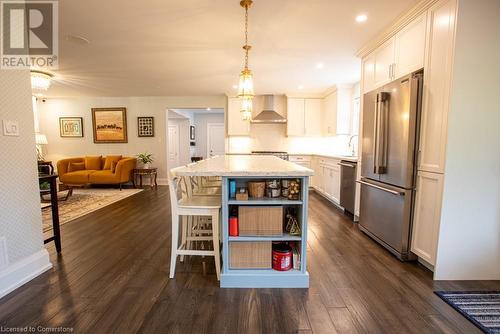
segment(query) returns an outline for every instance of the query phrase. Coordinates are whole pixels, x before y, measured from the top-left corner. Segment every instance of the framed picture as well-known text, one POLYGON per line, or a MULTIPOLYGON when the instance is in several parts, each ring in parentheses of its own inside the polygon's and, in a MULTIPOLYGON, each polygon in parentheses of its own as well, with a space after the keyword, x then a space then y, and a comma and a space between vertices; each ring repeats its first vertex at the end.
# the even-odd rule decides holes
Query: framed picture
POLYGON ((92 108, 93 133, 94 137, 94 143, 127 143, 127 130, 126 107, 112 107, 110 108, 92 108))
POLYGON ((60 133, 60 137, 83 137, 83 118, 81 117, 60 117, 59 119, 60 133))
POLYGON ((190 140, 195 140, 195 126, 190 126, 190 140))
POLYGON ((137 117, 138 123, 137 122, 138 130, 138 137, 154 137, 154 117, 137 117))

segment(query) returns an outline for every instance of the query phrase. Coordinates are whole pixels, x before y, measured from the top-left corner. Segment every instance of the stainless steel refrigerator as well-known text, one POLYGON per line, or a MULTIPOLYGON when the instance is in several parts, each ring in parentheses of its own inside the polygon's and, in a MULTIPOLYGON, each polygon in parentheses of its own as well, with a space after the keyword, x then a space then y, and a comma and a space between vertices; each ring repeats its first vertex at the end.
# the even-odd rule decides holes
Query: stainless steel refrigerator
POLYGON ((363 101, 363 130, 362 143, 360 212, 359 225, 360 229, 389 250, 401 260, 409 260, 414 258, 410 251, 410 246, 412 214, 416 177, 416 164, 418 145, 418 126, 421 107, 423 83, 423 71, 421 70, 396 80, 376 90, 364 94, 363 101))

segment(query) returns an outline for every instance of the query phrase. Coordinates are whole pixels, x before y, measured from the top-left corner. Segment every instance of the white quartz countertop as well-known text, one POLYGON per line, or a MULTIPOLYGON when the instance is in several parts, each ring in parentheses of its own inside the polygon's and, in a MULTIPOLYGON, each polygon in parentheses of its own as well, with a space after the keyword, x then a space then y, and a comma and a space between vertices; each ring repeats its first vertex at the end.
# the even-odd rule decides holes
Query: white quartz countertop
POLYGON ((176 176, 283 176, 300 177, 313 175, 313 170, 307 168, 285 160, 272 156, 248 155, 227 155, 223 156, 218 156, 185 166, 175 168, 170 171, 176 176))
POLYGON ((320 157, 337 159, 342 160, 353 162, 357 162, 359 158, 356 156, 335 155, 333 154, 320 154, 302 153, 290 153, 287 155, 292 156, 316 156, 320 157))

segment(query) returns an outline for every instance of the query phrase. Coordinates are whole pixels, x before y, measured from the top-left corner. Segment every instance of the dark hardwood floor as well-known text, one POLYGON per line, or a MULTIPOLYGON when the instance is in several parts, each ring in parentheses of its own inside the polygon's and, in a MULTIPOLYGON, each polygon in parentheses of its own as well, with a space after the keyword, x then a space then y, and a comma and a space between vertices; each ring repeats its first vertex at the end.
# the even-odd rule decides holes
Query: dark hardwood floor
POLYGON ((157 191, 147 190, 62 226, 63 253, 58 258, 53 245, 48 246, 54 268, 0 300, 0 326, 7 327, 41 326, 46 327, 72 327, 74 333, 204 333, 291 333, 302 332, 327 333, 479 333, 478 329, 432 293, 436 289, 462 290, 500 289, 500 282, 433 282, 430 271, 415 263, 402 263, 359 231, 357 227, 318 195, 312 194, 310 199, 308 260, 311 284, 309 289, 220 289, 216 280, 211 259, 206 259, 208 274, 203 274, 202 258, 190 258, 183 264, 178 264, 175 279, 168 279, 170 248, 170 213, 167 187, 159 187, 157 191))

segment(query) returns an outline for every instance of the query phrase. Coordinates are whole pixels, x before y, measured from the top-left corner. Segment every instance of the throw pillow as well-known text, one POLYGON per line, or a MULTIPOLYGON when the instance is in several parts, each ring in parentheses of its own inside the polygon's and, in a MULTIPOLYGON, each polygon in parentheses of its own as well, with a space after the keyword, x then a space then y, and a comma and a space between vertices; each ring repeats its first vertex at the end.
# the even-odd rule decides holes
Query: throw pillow
POLYGON ((67 173, 81 170, 85 170, 85 163, 83 162, 70 162, 68 166, 67 173))
POLYGON ((112 162, 117 162, 122 159, 122 156, 120 155, 115 155, 117 156, 110 155, 105 158, 104 167, 101 169, 106 170, 112 170, 113 173, 112 165, 112 162))
POLYGON ((101 156, 86 156, 85 159, 85 169, 88 170, 101 170, 101 156))
POLYGON ((111 164, 111 172, 114 173, 115 173, 116 167, 118 163, 118 161, 112 161, 111 164))

